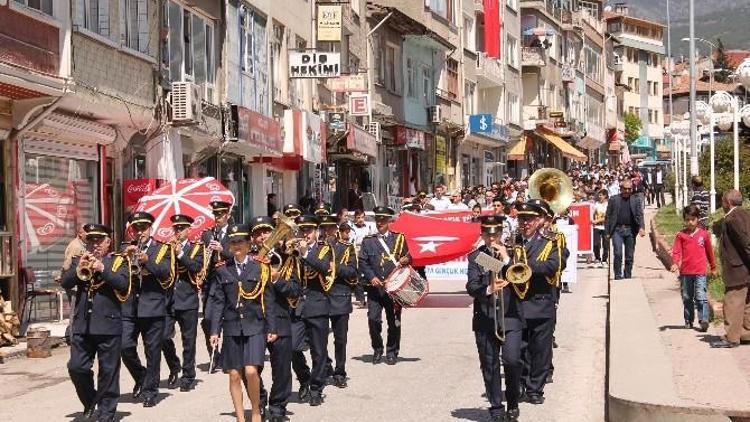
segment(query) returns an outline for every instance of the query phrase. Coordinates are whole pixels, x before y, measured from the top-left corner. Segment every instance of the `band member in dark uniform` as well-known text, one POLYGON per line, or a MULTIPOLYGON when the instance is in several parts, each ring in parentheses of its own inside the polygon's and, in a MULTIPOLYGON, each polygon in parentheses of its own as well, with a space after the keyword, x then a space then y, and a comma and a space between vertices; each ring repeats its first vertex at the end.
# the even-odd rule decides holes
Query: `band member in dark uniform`
POLYGON ((175 214, 170 218, 174 232, 174 237, 171 243, 175 278, 174 284, 169 302, 169 311, 167 315, 164 341, 162 348, 170 373, 168 380, 168 388, 177 388, 179 374, 182 370, 182 377, 179 381, 180 391, 186 392, 193 388, 196 376, 195 364, 199 301, 198 294, 200 286, 197 281, 197 276, 202 266, 202 257, 197 256, 201 249, 200 245, 189 242, 187 238, 193 219, 186 215, 175 214), (183 350, 181 367, 173 339, 175 334, 175 323, 179 324, 183 350))
POLYGON ((358 261, 360 270, 367 284, 366 288, 368 301, 368 324, 373 352, 373 365, 382 362, 384 348, 382 336, 382 314, 384 309, 388 327, 386 349, 386 363, 390 365, 396 364, 400 348, 401 326, 401 309, 384 290, 384 283, 390 273, 398 266, 410 265, 411 259, 404 234, 391 231, 389 225, 395 213, 391 208, 379 206, 374 209, 377 233, 366 237, 363 241, 358 261))
POLYGON ((232 255, 228 249, 229 239, 227 235, 228 223, 230 218, 231 204, 223 201, 212 201, 210 204, 216 225, 211 229, 204 231, 201 236, 200 241, 202 249, 198 256, 202 258, 203 268, 199 282, 202 286, 200 293, 203 306, 203 318, 201 322, 201 327, 204 333, 209 356, 214 356, 213 368, 217 368, 220 361, 220 353, 212 354, 213 350, 209 341, 210 334, 207 316, 210 312, 208 308, 210 304, 210 293, 217 276, 216 266, 221 262, 231 259, 232 255))
POLYGON ((149 234, 154 218, 151 214, 144 212, 137 212, 131 215, 130 224, 135 232, 134 244, 127 246, 125 253, 129 256, 132 265, 131 272, 133 291, 127 301, 123 304, 122 361, 135 381, 133 393, 134 397, 143 396, 143 407, 152 407, 156 405, 159 383, 161 355, 167 309, 167 291, 172 288, 173 277, 170 259, 170 247, 153 239, 149 234), (139 334, 143 340, 146 358, 146 368, 142 365, 136 350, 139 334))
POLYGON ((272 265, 271 278, 272 284, 267 287, 272 287, 275 293, 276 303, 274 310, 277 323, 277 340, 266 345, 269 351, 272 375, 272 384, 269 397, 265 390, 261 379, 261 405, 268 404, 269 422, 280 422, 286 419, 286 408, 292 389, 292 333, 291 314, 296 306, 301 292, 298 276, 298 266, 295 258, 273 248, 266 256, 258 255, 274 229, 273 219, 261 216, 253 219, 251 234, 253 244, 252 253, 256 261, 272 265))
POLYGON ((552 350, 552 339, 556 317, 556 305, 558 294, 557 284, 564 269, 569 252, 554 234, 550 235, 547 230, 543 230, 546 211, 545 206, 533 200, 518 206, 519 228, 524 257, 532 272, 532 276, 527 286, 519 288, 512 286, 521 299, 521 308, 525 323, 524 338, 527 344, 529 363, 529 375, 526 384, 526 400, 534 405, 544 403, 543 390, 551 364, 552 350))
POLYGON ((82 227, 86 234, 86 252, 81 256, 74 258, 69 268, 62 276, 61 283, 64 288, 69 289, 76 287, 76 299, 72 319, 70 351, 70 359, 68 363, 68 371, 79 398, 84 407, 83 417, 91 420, 98 405, 99 411, 99 421, 105 422, 114 421, 117 404, 120 395, 119 382, 122 325, 121 314, 121 302, 125 300, 130 290, 130 286, 127 261, 123 256, 109 254, 110 238, 110 230, 101 224, 87 224, 82 227), (98 374, 97 391, 94 381, 93 364, 95 356, 98 360, 98 374))
POLYGON ((277 340, 276 307, 274 290, 271 285, 271 270, 268 264, 257 262, 250 253, 250 226, 245 224, 232 226, 228 233, 230 249, 233 257, 218 268, 216 282, 210 297, 211 302, 209 317, 211 335, 209 340, 213 346, 219 345, 219 335, 223 332, 222 358, 221 366, 230 379, 230 392, 235 409, 237 421, 244 422, 243 386, 242 379, 246 379, 248 395, 252 408, 252 422, 261 422, 260 389, 260 369, 264 362, 266 343, 277 340))
MULTIPOLYGON (((305 301, 304 292, 306 287, 302 264, 299 259, 296 259, 297 268, 296 270, 302 291, 302 295, 299 299, 296 307, 290 310, 292 336, 292 367, 300 386, 298 392, 299 401, 306 402, 310 401, 310 390, 311 370, 308 364, 304 352, 309 349, 309 341, 308 328, 303 318, 303 312, 305 305, 305 301)), ((313 232, 317 232, 318 221, 315 217, 299 215, 295 219, 295 223, 298 227, 300 232, 297 234, 309 244, 316 241, 312 234, 313 232)))
POLYGON ((333 284, 334 261, 332 248, 322 239, 318 239, 318 233, 314 227, 311 231, 309 225, 301 226, 302 223, 317 222, 318 218, 311 216, 299 217, 300 227, 303 231, 303 238, 298 243, 299 257, 303 282, 305 286, 304 304, 302 315, 307 327, 312 361, 312 368, 310 382, 310 406, 318 406, 322 404, 322 392, 326 382, 326 375, 327 351, 329 328, 329 315, 330 307, 327 295, 333 284))
POLYGON ((482 267, 476 261, 480 253, 484 253, 503 262, 503 273, 511 261, 505 246, 501 242, 503 227, 503 217, 491 215, 480 217, 483 245, 469 255, 467 292, 474 298, 472 328, 474 332, 487 399, 490 403, 489 409, 491 421, 498 422, 517 420, 519 414, 518 405, 521 371, 521 361, 520 357, 523 322, 520 311, 520 302, 518 297, 508 285, 503 274, 497 274, 482 267), (506 398, 509 407, 506 414, 502 401, 501 379, 501 358, 505 370, 506 398), (501 309, 499 303, 495 303, 495 294, 502 295, 504 315, 496 315, 504 321, 497 327, 495 311, 501 309), (504 338, 502 342, 498 335, 504 338))
POLYGON ((352 301, 353 287, 358 284, 359 275, 356 252, 354 244, 347 241, 351 227, 347 222, 338 224, 338 235, 333 244, 335 263, 335 281, 329 292, 330 311, 329 313, 334 340, 335 367, 333 371, 333 384, 340 388, 347 388, 346 358, 349 318, 353 310, 352 301))

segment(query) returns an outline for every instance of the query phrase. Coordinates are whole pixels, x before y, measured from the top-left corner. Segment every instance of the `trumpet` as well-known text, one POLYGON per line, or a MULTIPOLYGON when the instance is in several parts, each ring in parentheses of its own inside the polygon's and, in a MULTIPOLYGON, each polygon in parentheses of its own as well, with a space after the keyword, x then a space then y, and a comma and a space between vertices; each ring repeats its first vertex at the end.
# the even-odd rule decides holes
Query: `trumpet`
POLYGON ((145 242, 139 238, 138 240, 134 240, 129 244, 132 246, 136 246, 136 249, 129 252, 129 269, 131 274, 137 277, 141 276, 142 269, 140 264, 138 260, 138 255, 144 251, 145 242))
POLYGON ((76 269, 76 274, 78 278, 82 281, 86 282, 90 281, 93 277, 93 261, 94 257, 91 253, 87 251, 81 255, 79 262, 76 269))

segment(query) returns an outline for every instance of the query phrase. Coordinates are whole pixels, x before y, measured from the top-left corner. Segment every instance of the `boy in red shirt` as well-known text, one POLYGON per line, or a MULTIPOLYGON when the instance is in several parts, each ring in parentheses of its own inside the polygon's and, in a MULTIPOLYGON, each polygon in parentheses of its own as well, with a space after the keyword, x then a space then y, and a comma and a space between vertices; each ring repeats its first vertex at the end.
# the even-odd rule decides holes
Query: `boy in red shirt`
POLYGON ((695 205, 689 205, 683 209, 683 216, 685 228, 676 235, 672 253, 672 272, 678 272, 681 283, 684 309, 685 327, 692 329, 696 305, 698 307, 700 331, 705 332, 708 328, 709 312, 707 300, 707 279, 706 274, 707 264, 710 265, 711 275, 716 275, 716 265, 714 253, 711 244, 711 237, 707 230, 699 227, 700 209, 695 205))

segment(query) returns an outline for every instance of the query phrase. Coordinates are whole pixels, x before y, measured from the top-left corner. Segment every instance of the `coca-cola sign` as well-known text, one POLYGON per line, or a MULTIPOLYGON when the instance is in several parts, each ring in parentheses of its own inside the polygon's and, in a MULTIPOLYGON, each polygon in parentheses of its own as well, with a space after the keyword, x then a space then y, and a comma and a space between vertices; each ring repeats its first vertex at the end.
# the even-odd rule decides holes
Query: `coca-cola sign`
POLYGON ((139 199, 151 193, 159 186, 159 179, 131 179, 123 181, 123 204, 127 212, 130 211, 138 204, 139 199))

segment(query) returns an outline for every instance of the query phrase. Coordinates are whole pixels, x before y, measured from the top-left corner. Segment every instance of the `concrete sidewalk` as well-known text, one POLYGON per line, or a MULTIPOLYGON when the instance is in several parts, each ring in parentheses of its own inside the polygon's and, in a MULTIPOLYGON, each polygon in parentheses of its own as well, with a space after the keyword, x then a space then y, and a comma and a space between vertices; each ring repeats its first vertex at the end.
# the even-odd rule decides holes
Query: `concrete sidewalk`
MULTIPOLYGON (((709 343, 720 338, 724 331, 721 325, 712 325, 707 333, 684 328, 683 311, 679 282, 674 274, 665 270, 645 238, 639 238, 636 245, 634 276, 631 280, 613 281, 611 289, 610 342, 610 366, 609 413, 611 421, 723 421, 750 420, 750 402, 750 347, 744 346, 734 349, 711 349, 709 343)), ((651 219, 654 210, 647 210, 647 220, 651 219)))

